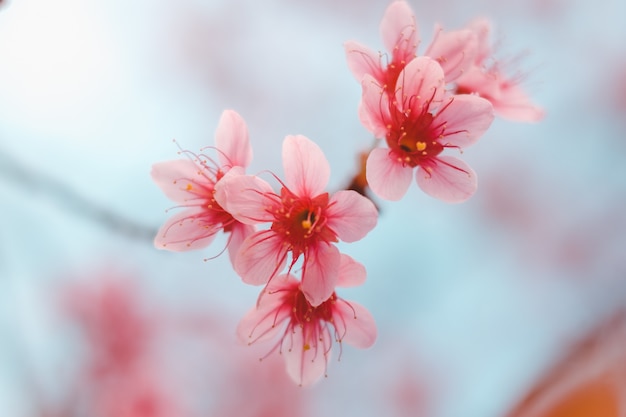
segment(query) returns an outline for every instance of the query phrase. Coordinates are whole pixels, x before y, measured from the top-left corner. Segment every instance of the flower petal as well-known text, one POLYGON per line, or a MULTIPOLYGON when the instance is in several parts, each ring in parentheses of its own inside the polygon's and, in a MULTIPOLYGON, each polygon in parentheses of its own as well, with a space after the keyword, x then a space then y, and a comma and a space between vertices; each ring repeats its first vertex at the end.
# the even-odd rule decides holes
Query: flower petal
POLYGON ((457 80, 458 87, 462 90, 477 94, 491 102, 494 108, 495 114, 508 120, 522 122, 535 122, 541 120, 545 115, 544 110, 534 105, 524 90, 517 84, 514 81, 504 78, 503 74, 495 69, 491 69, 487 71, 482 68, 476 67, 472 67, 470 70, 457 80))
POLYGON ((511 84, 501 87, 499 96, 497 100, 491 100, 497 115, 507 120, 519 122, 536 122, 542 120, 545 115, 545 111, 541 108, 533 104, 528 96, 519 85, 511 84))
POLYGON ((215 222, 209 211, 206 211, 200 207, 193 207, 180 212, 168 219, 158 232, 154 240, 154 244, 157 249, 161 249, 178 252, 200 249, 209 245, 213 240, 216 233, 222 229, 222 224, 219 222, 215 222))
POLYGON ((368 74, 363 77, 362 84, 362 98, 359 107, 359 118, 364 127, 369 131, 377 138, 384 138, 387 133, 387 121, 390 120, 389 111, 389 99, 378 81, 368 74))
POLYGON ((416 171, 416 179, 417 183, 422 190, 431 196, 449 203, 459 203, 465 201, 473 195, 477 188, 476 174, 466 163, 456 158, 448 156, 441 156, 433 160, 427 165, 425 164, 416 171))
POLYGON ((330 166, 322 151, 317 144, 306 137, 301 135, 291 136, 286 137, 283 143, 282 157, 287 187, 297 195, 302 197, 306 196, 310 197, 314 197, 324 192, 330 176, 330 166))
POLYGON ((419 114, 433 103, 437 103, 441 101, 445 93, 445 78, 443 70, 437 61, 429 57, 423 56, 419 56, 408 63, 406 67, 402 70, 398 78, 396 86, 396 100, 400 110, 405 111, 410 109, 414 114, 419 114))
POLYGON ((351 257, 342 253, 340 262, 339 275, 337 286, 347 288, 361 285, 365 282, 367 273, 365 267, 360 263, 356 261, 351 257))
POLYGON ((332 294, 338 281, 341 256, 339 250, 332 244, 321 243, 319 245, 310 247, 305 256, 302 274, 302 280, 301 289, 306 298, 314 308, 328 299, 332 294))
POLYGON ((407 2, 403 1, 395 1, 388 6, 386 10, 380 25, 380 32, 385 48, 393 54, 393 61, 399 62, 403 60, 407 62, 414 57, 418 42, 417 35, 417 27, 414 14, 407 2))
POLYGON ((308 386, 318 381, 321 377, 325 375, 330 355, 332 340, 327 332, 322 335, 315 334, 318 327, 318 323, 305 325, 304 327, 297 326, 293 326, 293 330, 289 334, 285 335, 282 345, 282 353, 285 357, 287 373, 292 379, 301 386, 308 386))
POLYGON ((285 327, 280 325, 291 316, 291 311, 290 307, 282 301, 282 294, 278 293, 264 295, 265 305, 256 307, 248 311, 239 323, 237 327, 237 333, 238 337, 241 342, 249 345, 253 343, 261 342, 272 339, 279 333, 285 331, 285 327))
POLYGON ((454 81, 466 71, 474 63, 478 50, 478 35, 473 31, 469 29, 445 32, 438 24, 435 29, 435 35, 433 41, 424 55, 428 56, 436 60, 441 66, 445 75, 445 81, 448 83, 454 81))
POLYGON ((339 191, 332 195, 326 212, 327 224, 336 234, 340 240, 347 242, 353 242, 362 239, 376 225, 378 215, 377 210, 372 201, 356 192, 351 190, 339 191))
POLYGON ((235 166, 247 167, 251 162, 253 155, 251 146, 249 140, 247 125, 241 116, 236 112, 232 110, 225 110, 222 114, 215 135, 215 140, 216 146, 219 152, 219 160, 221 165, 230 167, 235 166))
POLYGON ((255 232, 255 227, 237 222, 232 223, 230 239, 228 245, 228 250, 230 261, 234 265, 236 257, 242 244, 244 240, 255 232))
POLYGON ((480 17, 473 20, 467 26, 468 29, 473 31, 477 39, 477 51, 475 59, 475 63, 479 66, 484 65, 484 61, 493 56, 492 48, 490 43, 491 23, 488 19, 480 17))
POLYGON ((219 204, 238 221, 247 224, 254 224, 272 221, 274 217, 267 209, 273 205, 274 201, 272 197, 278 198, 274 193, 271 186, 263 180, 255 176, 249 175, 241 175, 236 173, 236 168, 229 171, 226 175, 219 180, 215 187, 215 193, 214 197, 219 204))
POLYGON ((346 41, 344 47, 348 66, 354 77, 360 82, 366 74, 369 74, 381 83, 383 83, 383 71, 381 67, 380 54, 371 50, 370 48, 354 41, 346 41))
POLYGON ((168 198, 176 202, 183 203, 201 198, 209 198, 214 185, 214 179, 206 176, 202 168, 192 161, 185 159, 181 159, 157 163, 152 166, 151 175, 154 182, 158 185, 168 198))
POLYGON ((358 348, 367 348, 373 345, 377 337, 377 328, 373 317, 369 311, 361 305, 355 302, 350 302, 340 299, 335 303, 333 314, 334 321, 338 335, 341 341, 358 348))
POLYGON ((393 156, 393 152, 386 148, 377 148, 372 150, 368 158, 366 166, 366 176, 368 184, 374 193, 378 196, 385 199, 394 201, 402 198, 406 192, 411 182, 412 174, 412 168, 405 166, 393 156))
POLYGON ((254 233, 243 242, 235 259, 234 268, 235 270, 245 283, 253 285, 261 285, 265 284, 284 268, 287 252, 282 239, 271 230, 267 230, 254 233))
POLYGON ((494 118, 493 107, 489 101, 477 96, 469 95, 455 95, 449 99, 448 103, 442 106, 434 119, 433 124, 445 124, 445 129, 443 133, 444 137, 441 141, 445 144, 462 147, 466 147, 475 143, 490 126, 494 118))

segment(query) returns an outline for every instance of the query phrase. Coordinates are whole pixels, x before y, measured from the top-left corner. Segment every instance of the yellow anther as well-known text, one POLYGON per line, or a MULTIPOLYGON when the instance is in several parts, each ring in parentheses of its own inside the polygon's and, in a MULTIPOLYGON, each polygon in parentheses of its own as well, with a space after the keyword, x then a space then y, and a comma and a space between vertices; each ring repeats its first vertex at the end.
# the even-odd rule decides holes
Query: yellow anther
POLYGON ((417 142, 416 143, 416 149, 419 151, 424 151, 426 149, 427 145, 425 142, 421 142, 419 141, 417 142))
POLYGON ((304 344, 303 349, 305 351, 311 350, 309 349, 311 348, 309 344, 304 344))
POLYGON ((186 187, 187 192, 188 191, 192 190, 193 186, 192 188, 192 184, 188 183, 186 187))
POLYGON ((306 219, 302 221, 301 224, 304 229, 309 230, 312 228, 312 222, 308 219, 306 219))

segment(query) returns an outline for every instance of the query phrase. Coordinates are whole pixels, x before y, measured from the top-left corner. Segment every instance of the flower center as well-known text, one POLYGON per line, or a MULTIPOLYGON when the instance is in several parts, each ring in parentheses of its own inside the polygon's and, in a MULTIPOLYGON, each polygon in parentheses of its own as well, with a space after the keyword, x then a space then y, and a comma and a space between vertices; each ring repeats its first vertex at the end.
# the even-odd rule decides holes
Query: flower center
POLYGON ((309 303, 304 294, 298 287, 295 291, 292 312, 292 322, 297 323, 301 325, 305 325, 310 322, 317 322, 321 321, 330 322, 332 321, 332 308, 337 298, 336 294, 334 292, 328 299, 318 306, 314 307, 309 303))
POLYGON ((281 200, 282 206, 278 210, 274 212, 275 220, 270 228, 285 239, 293 253, 295 259, 304 252, 308 246, 319 241, 336 242, 337 238, 334 232, 326 226, 325 211, 329 202, 329 197, 328 193, 324 193, 312 198, 304 198, 297 196, 284 187, 281 191, 281 200))
POLYGON ((437 156, 443 151, 444 147, 438 140, 439 138, 431 125, 433 120, 432 114, 425 112, 415 117, 411 117, 410 113, 405 114, 398 112, 397 116, 400 116, 400 122, 389 130, 387 136, 387 142, 390 148, 395 151, 399 160, 403 163, 411 167, 417 166, 427 160, 437 156))

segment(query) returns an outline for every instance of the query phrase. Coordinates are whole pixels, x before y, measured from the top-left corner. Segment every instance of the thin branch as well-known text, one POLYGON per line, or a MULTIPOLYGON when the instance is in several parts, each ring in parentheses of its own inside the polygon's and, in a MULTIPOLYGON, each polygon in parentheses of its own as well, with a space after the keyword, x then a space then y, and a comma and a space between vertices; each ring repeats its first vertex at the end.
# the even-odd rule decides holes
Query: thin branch
POLYGON ((26 167, 7 154, 0 150, 0 177, 5 179, 21 188, 37 192, 53 200, 78 215, 116 233, 132 239, 151 241, 157 233, 157 229, 139 223, 104 207, 95 202, 83 197, 73 189, 60 181, 44 173, 35 171, 26 167))

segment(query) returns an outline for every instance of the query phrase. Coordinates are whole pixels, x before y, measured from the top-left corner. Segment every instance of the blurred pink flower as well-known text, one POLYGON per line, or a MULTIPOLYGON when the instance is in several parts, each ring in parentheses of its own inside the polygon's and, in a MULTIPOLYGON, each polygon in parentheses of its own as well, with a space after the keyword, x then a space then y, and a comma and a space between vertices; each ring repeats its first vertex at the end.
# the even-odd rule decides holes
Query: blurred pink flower
POLYGON ((78 324, 84 333, 90 348, 93 378, 98 378, 115 373, 126 373, 137 366, 144 359, 152 344, 156 326, 153 316, 143 310, 134 289, 129 283, 118 278, 114 279, 106 278, 96 285, 88 286, 81 286, 70 288, 67 295, 66 306, 67 311, 78 324))
MULTIPOLYGON (((416 53, 420 40, 417 33, 416 19, 412 10, 406 1, 400 0, 392 3, 388 6, 382 19, 380 26, 381 35, 385 47, 391 54, 386 65, 382 61, 383 53, 375 52, 366 46, 354 41, 349 41, 344 44, 349 68, 357 80, 361 81, 367 73, 377 81, 390 96, 394 94, 399 74, 410 61, 416 57, 416 53)), ((445 32, 437 26, 435 39, 424 54, 438 61, 444 70, 446 82, 451 82, 459 76, 470 66, 473 60, 477 43, 476 37, 471 30, 464 30, 445 32)))
MULTIPOLYGON (((333 341, 344 342, 359 348, 367 348, 373 344, 377 335, 376 325, 370 313, 361 305, 341 299, 333 292, 327 300, 317 306, 313 306, 302 291, 301 282, 291 275, 279 275, 270 282, 261 297, 257 306, 247 313, 240 323, 237 332, 243 342, 249 344, 280 338, 268 354, 278 349, 284 356, 289 376, 301 386, 310 385, 326 374, 333 341)), ((363 267, 346 255, 342 255, 338 286, 348 287, 361 284, 365 278, 365 271, 363 267)))
POLYGON ((242 174, 252 160, 252 149, 249 142, 247 126, 239 114, 231 110, 225 110, 222 115, 218 125, 215 137, 216 149, 219 163, 202 154, 197 155, 188 151, 182 151, 192 157, 188 159, 167 161, 155 164, 152 169, 152 178, 168 197, 186 209, 169 219, 161 228, 155 238, 155 247, 175 251, 184 251, 198 249, 208 246, 220 230, 231 233, 228 244, 229 254, 232 262, 244 238, 254 232, 254 228, 236 221, 214 198, 215 186, 227 172, 242 174))
POLYGON ((96 417, 164 417, 174 415, 181 415, 178 403, 163 375, 164 370, 154 354, 163 332, 162 323, 153 311, 147 311, 135 287, 124 276, 101 274, 97 283, 70 287, 66 294, 65 308, 70 316, 75 321, 85 338, 86 361, 78 362, 80 372, 73 388, 70 388, 66 408, 69 415, 88 415, 96 417))
POLYGON ((89 415, 95 417, 167 417, 175 415, 182 416, 186 415, 160 379, 150 371, 145 370, 141 372, 137 372, 126 374, 119 374, 114 377, 94 382, 91 387, 90 397, 88 403, 89 415))
POLYGON ((377 210, 370 200, 351 190, 338 191, 331 196, 324 190, 330 177, 330 167, 320 148, 305 136, 286 136, 283 145, 283 162, 286 181, 282 186, 280 195, 275 193, 267 182, 255 176, 228 175, 217 185, 215 199, 231 213, 236 220, 246 224, 271 223, 270 229, 256 232, 244 240, 233 267, 246 283, 260 285, 267 283, 284 268, 288 253, 291 253, 290 270, 302 256, 302 290, 308 301, 314 306, 321 304, 333 293, 338 278, 340 259, 340 252, 333 243, 340 241, 353 242, 362 239, 377 223, 377 210))
POLYGON ((475 192, 477 185, 475 172, 466 164, 457 158, 439 155, 447 148, 460 148, 472 145, 487 130, 493 119, 492 105, 486 100, 472 95, 458 95, 446 96, 443 68, 430 57, 418 57, 411 61, 399 75, 394 95, 389 98, 382 86, 371 76, 365 75, 362 82, 363 94, 360 115, 362 123, 378 138, 385 137, 389 148, 375 148, 369 155, 366 172, 367 180, 374 193, 385 199, 398 200, 404 196, 411 182, 413 168, 417 167, 415 178, 420 188, 428 194, 447 202, 456 203, 467 199, 475 192))
POLYGON ((468 26, 475 34, 478 41, 478 47, 473 64, 456 79, 457 93, 474 93, 488 100, 493 104, 495 113, 499 116, 513 121, 528 122, 540 121, 544 116, 544 111, 533 104, 528 96, 519 85, 519 80, 505 75, 499 63, 493 60, 493 51, 489 38, 491 27, 490 22, 485 19, 477 19, 468 26))

